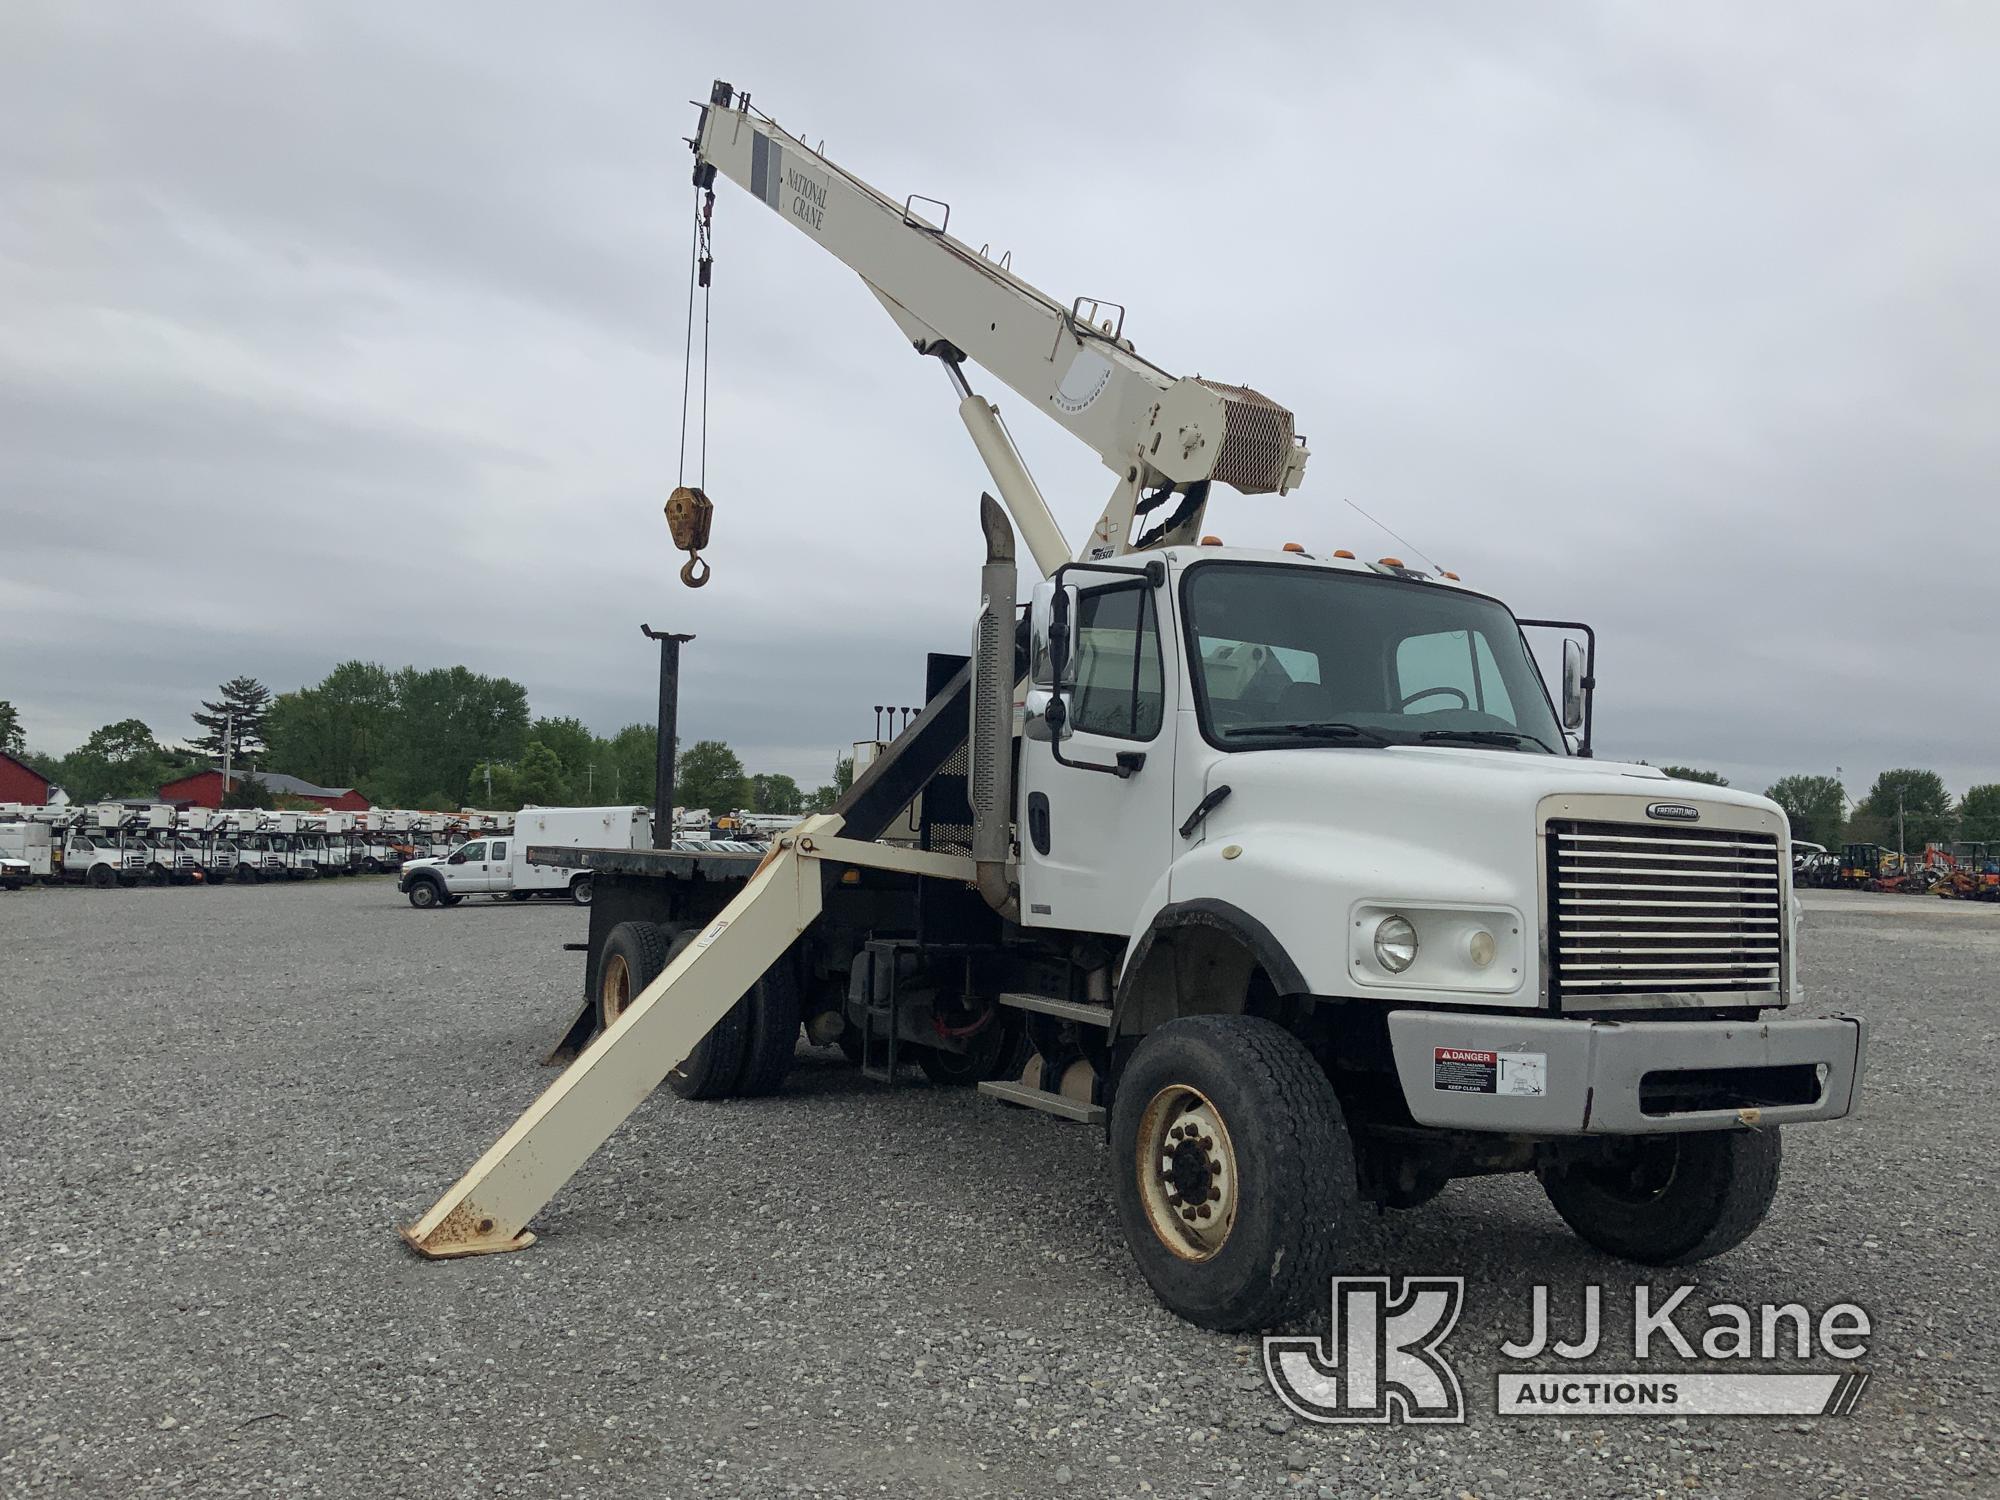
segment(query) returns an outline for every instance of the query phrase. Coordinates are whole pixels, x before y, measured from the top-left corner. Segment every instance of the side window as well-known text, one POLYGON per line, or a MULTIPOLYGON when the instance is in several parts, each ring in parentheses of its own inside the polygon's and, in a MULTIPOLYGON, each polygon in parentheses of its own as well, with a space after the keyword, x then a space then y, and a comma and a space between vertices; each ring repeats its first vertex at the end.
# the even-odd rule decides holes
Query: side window
POLYGON ((484 861, 486 846, 484 841, 466 845, 459 851, 467 862, 484 861))
POLYGON ((490 862, 501 862, 506 860, 508 856, 508 843, 503 841, 493 843, 490 858, 490 862))
POLYGON ((1164 694, 1157 621, 1152 588, 1142 585, 1119 585, 1082 593, 1077 608, 1075 685, 1071 699, 1071 723, 1079 730, 1123 739, 1152 740, 1162 725, 1164 694))

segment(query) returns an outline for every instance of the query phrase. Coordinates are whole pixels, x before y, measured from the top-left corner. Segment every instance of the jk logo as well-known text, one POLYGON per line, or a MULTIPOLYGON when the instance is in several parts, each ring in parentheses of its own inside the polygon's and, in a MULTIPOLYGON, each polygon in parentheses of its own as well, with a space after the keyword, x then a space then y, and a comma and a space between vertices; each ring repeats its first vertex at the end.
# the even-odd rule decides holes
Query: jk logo
POLYGON ((1458 1320, 1464 1293, 1463 1277, 1408 1277, 1395 1292, 1388 1277, 1335 1277, 1331 1285, 1331 1325, 1325 1344, 1309 1336, 1268 1336, 1263 1341, 1267 1376, 1283 1404, 1305 1420, 1323 1423, 1462 1423, 1466 1416, 1458 1375, 1437 1351, 1458 1320))

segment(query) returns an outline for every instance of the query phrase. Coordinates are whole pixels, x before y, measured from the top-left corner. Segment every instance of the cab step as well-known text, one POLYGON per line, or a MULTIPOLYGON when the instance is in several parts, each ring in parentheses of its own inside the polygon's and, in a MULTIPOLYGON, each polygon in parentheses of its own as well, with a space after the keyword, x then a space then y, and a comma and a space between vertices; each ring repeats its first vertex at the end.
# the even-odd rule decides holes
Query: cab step
POLYGON ((996 997, 1000 1005, 1045 1014, 1078 1024, 1109 1027, 1113 1011, 1107 1006, 1074 1001, 1054 996, 1021 992, 1003 992, 996 997))
POLYGON ((1079 1123, 1100 1124, 1105 1120, 1107 1112, 1103 1106, 1075 1100, 1015 1081, 982 1081, 976 1087, 980 1094, 1079 1123))

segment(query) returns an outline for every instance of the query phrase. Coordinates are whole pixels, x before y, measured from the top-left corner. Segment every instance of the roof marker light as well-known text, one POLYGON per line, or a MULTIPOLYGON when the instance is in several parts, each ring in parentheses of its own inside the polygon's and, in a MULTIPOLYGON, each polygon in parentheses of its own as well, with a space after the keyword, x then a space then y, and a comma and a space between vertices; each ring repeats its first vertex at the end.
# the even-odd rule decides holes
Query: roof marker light
POLYGON ((1384 557, 1379 560, 1379 565, 1398 568, 1406 566, 1401 559, 1390 557, 1384 557))
POLYGON ((1355 560, 1356 555, 1351 550, 1343 549, 1337 549, 1331 554, 1335 558, 1349 560, 1355 560))
POLYGON ((1452 581, 1462 581, 1459 575, 1454 572, 1446 570, 1440 570, 1443 577, 1452 581))
POLYGON ((1303 555, 1305 550, 1302 545, 1296 542, 1287 542, 1283 544, 1282 550, 1287 553, 1298 554, 1303 555))
POLYGON ((1200 546, 1219 546, 1223 545, 1222 541, 1218 536, 1212 535, 1203 535, 1200 540, 1200 546))

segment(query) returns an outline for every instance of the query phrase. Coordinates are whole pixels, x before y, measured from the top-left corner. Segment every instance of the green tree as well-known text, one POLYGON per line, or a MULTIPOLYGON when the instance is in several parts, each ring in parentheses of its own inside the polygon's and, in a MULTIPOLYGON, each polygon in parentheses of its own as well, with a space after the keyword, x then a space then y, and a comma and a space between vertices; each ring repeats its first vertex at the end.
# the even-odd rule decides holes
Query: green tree
POLYGON ((25 753, 25 738, 16 707, 10 700, 0 700, 0 753, 6 753, 17 757, 25 753))
POLYGON ((1730 784, 1728 780, 1717 773, 1692 767, 1669 765, 1664 765, 1659 768, 1665 775, 1677 779, 1722 787, 1726 787, 1730 784))
POLYGON ((489 811, 514 811, 523 805, 520 774, 516 766, 490 762, 483 762, 472 770, 464 800, 466 805, 489 811))
POLYGON ((544 717, 534 719, 528 730, 529 740, 541 743, 556 754, 562 769, 562 778, 575 798, 595 794, 597 773, 593 771, 600 741, 581 721, 573 717, 544 717))
POLYGON ((1780 805, 1786 813, 1793 839, 1832 847, 1840 841, 1845 807, 1845 794, 1841 784, 1835 777, 1800 773, 1784 777, 1767 789, 1765 795, 1780 805))
POLYGON ((253 677, 239 676, 220 685, 218 701, 206 701, 190 716, 204 732, 188 741, 191 747, 219 761, 223 755, 226 728, 233 750, 233 759, 240 763, 256 762, 266 750, 264 731, 265 721, 272 699, 271 691, 253 677))
POLYGON ((635 723, 623 727, 607 741, 600 741, 596 795, 599 799, 624 805, 651 805, 655 799, 657 738, 655 725, 635 723))
POLYGON ((262 779, 253 773, 232 775, 232 784, 221 800, 221 807, 225 809, 272 809, 276 803, 262 779))
POLYGON ((818 787, 805 801, 804 810, 818 812, 829 810, 851 787, 854 779, 854 768, 852 755, 838 756, 834 764, 832 782, 818 787))
POLYGON ((483 761, 519 762, 526 742, 529 718, 526 691, 518 682, 477 674, 462 666, 434 669, 402 668, 392 678, 396 706, 379 769, 396 802, 406 806, 421 806, 418 797, 435 794, 427 789, 466 786, 473 767, 483 761))
POLYGON ((1987 783, 1970 788, 1960 803, 1958 810, 1959 838, 1990 844, 2000 843, 2000 783, 1987 783))
POLYGON ((63 786, 75 801, 86 802, 125 797, 154 797, 160 784, 172 778, 180 762, 156 741, 148 725, 137 719, 130 719, 99 727, 76 750, 58 760, 53 779, 63 786))
POLYGON ((724 742, 703 739, 681 753, 675 767, 675 802, 682 808, 706 808, 719 815, 742 807, 746 800, 746 780, 741 760, 724 742))
POLYGON ((523 751, 519 768, 519 806, 564 806, 570 800, 570 789, 564 778, 562 762, 556 752, 538 740, 529 742, 523 751))
POLYGON ((1928 841, 1949 839, 1953 824, 1953 802, 1941 777, 1933 771, 1907 768, 1881 772, 1859 809, 1870 820, 1867 826, 1881 829, 1875 840, 1896 848, 1900 807, 1903 845, 1907 851, 1921 851, 1928 841))
POLYGON ((357 785, 375 776, 393 735, 399 709, 392 675, 379 664, 355 660, 339 664, 317 686, 279 695, 268 711, 264 731, 269 747, 265 764, 324 785, 357 785))
POLYGON ((791 814, 803 811, 804 795, 792 777, 779 773, 763 773, 750 777, 749 810, 760 813, 791 814))

